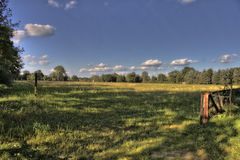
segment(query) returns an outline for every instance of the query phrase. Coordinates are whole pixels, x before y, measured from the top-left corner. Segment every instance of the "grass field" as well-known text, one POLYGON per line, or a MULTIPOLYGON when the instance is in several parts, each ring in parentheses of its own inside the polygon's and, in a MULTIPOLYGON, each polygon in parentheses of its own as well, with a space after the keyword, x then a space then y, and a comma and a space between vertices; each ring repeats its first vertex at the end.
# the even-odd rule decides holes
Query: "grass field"
POLYGON ((200 92, 214 90, 222 89, 222 86, 200 85, 144 84, 114 83, 90 83, 68 82, 40 82, 40 85, 37 98, 33 94, 33 89, 32 85, 26 82, 16 82, 12 88, 8 88, 0 87, 0 159, 87 159, 91 160, 100 159, 112 160, 117 159, 127 160, 136 159, 195 159, 199 160, 222 159, 231 159, 235 160, 240 159, 240 111, 237 110, 234 115, 230 116, 224 114, 214 117, 207 126, 199 126, 199 114, 200 92))

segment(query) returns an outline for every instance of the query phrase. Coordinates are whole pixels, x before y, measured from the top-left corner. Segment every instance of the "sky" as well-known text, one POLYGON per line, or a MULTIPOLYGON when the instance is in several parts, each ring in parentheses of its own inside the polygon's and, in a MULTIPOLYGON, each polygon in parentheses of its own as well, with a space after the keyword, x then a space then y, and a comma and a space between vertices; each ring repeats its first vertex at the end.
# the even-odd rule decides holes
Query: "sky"
POLYGON ((23 70, 28 70, 32 72, 36 70, 41 69, 45 74, 49 74, 56 65, 63 65, 69 75, 88 76, 106 73, 114 73, 125 74, 133 71, 140 73, 143 71, 147 71, 152 75, 160 73, 167 73, 176 69, 181 69, 186 66, 193 67, 200 71, 207 68, 220 69, 240 66, 240 0, 33 0, 10 0, 9 5, 13 12, 13 21, 20 23, 15 32, 13 40, 16 46, 24 47, 24 51, 21 56, 25 65, 23 70))

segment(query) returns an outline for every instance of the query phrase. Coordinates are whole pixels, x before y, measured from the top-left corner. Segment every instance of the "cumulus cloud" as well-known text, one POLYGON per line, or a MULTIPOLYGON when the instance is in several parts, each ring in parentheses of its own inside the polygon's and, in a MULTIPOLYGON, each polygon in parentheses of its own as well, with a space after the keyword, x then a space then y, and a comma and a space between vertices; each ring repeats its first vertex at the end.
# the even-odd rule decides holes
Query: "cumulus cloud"
POLYGON ((237 57, 239 56, 236 54, 225 54, 223 55, 219 58, 219 62, 222 63, 226 63, 224 64, 229 63, 230 63, 237 57))
POLYGON ((88 72, 88 69, 86 68, 82 68, 78 71, 81 73, 88 72))
POLYGON ((142 64, 143 67, 160 67, 162 64, 162 62, 156 59, 155 60, 151 59, 149 60, 147 60, 144 62, 142 64))
POLYGON ((80 69, 79 72, 81 73, 85 73, 93 75, 96 74, 102 74, 113 73, 122 74, 126 74, 130 72, 137 71, 149 70, 150 71, 161 69, 160 67, 162 63, 162 62, 158 60, 153 60, 151 59, 144 62, 139 66, 132 66, 130 67, 122 65, 118 65, 110 66, 103 63, 97 64, 98 65, 93 65, 86 67, 80 69))
POLYGON ((183 66, 191 64, 197 62, 197 61, 186 58, 182 58, 184 59, 179 59, 173 60, 170 64, 173 66, 183 66))
POLYGON ((52 68, 48 71, 51 73, 55 71, 55 70, 56 69, 52 68))
POLYGON ((69 0, 65 3, 60 3, 60 0, 48 0, 49 7, 50 6, 57 8, 65 8, 63 9, 67 10, 71 9, 75 7, 77 3, 77 0, 69 0))
POLYGON ((41 65, 48 65, 50 63, 48 59, 48 55, 44 55, 40 57, 38 63, 41 65))
POLYGON ((190 4, 196 1, 197 0, 178 0, 180 3, 185 4, 190 4))
POLYGON ((56 29, 52 26, 47 24, 48 25, 34 24, 26 24, 24 28, 24 30, 18 30, 13 32, 13 39, 12 39, 15 44, 17 44, 23 39, 27 37, 37 37, 46 36, 50 36, 54 35, 54 33, 56 29))
POLYGON ((99 64, 94 66, 91 66, 87 68, 82 68, 80 69, 80 73, 88 73, 86 72, 95 73, 101 73, 108 72, 112 71, 112 68, 108 67, 106 64, 102 63, 99 64))
POLYGON ((30 65, 34 65, 37 64, 37 60, 36 57, 29 54, 25 54, 27 55, 23 55, 23 61, 26 63, 30 65))
POLYGON ((130 69, 127 67, 122 65, 118 65, 112 66, 113 67, 107 65, 103 63, 100 63, 100 64, 93 66, 88 67, 86 68, 82 68, 80 69, 80 73, 88 73, 92 74, 105 73, 122 72, 128 71, 130 69))
POLYGON ((46 55, 46 54, 40 57, 38 57, 28 54, 24 55, 23 56, 23 62, 28 65, 36 65, 38 64, 44 66, 49 64, 50 63, 48 59, 48 55, 46 55))
POLYGON ((96 67, 88 69, 89 72, 109 72, 113 70, 109 67, 96 67))
POLYGON ((101 64, 96 65, 96 67, 102 68, 107 67, 107 65, 103 63, 99 63, 101 64))
POLYGON ((77 1, 75 0, 71 0, 65 4, 65 8, 66 10, 74 8, 74 7, 77 3, 77 1))
POLYGON ((53 26, 49 25, 33 24, 26 24, 25 27, 25 31, 27 36, 52 36, 54 34, 55 30, 55 28, 53 26))
POLYGON ((131 66, 130 69, 131 70, 133 71, 137 69, 137 67, 135 66, 131 66))
POLYGON ((129 70, 127 69, 129 68, 122 65, 117 65, 113 67, 113 70, 116 71, 121 72, 129 70))
POLYGON ((48 0, 48 4, 53 7, 59 8, 60 6, 59 2, 56 0, 48 0))

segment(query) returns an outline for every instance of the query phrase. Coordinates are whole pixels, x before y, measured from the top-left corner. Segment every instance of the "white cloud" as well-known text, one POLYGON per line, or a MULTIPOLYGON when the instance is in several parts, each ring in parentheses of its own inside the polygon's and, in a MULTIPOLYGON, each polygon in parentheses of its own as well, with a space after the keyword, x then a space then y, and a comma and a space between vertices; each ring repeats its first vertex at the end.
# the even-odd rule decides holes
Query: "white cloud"
POLYGON ((198 62, 197 61, 186 58, 182 59, 178 59, 174 60, 170 63, 172 66, 183 66, 188 65, 194 63, 198 62))
POLYGON ((158 67, 162 65, 162 62, 156 59, 155 60, 151 59, 149 60, 148 60, 142 63, 142 66, 145 67, 158 67))
POLYGON ((77 4, 77 0, 69 0, 65 3, 60 3, 59 0, 48 0, 48 4, 53 7, 58 8, 65 8, 63 9, 68 10, 74 8, 77 4))
POLYGON ((151 68, 146 66, 142 66, 138 68, 141 70, 149 70, 151 68))
POLYGON ((17 30, 13 32, 13 37, 14 35, 13 39, 12 39, 15 44, 17 44, 23 39, 27 37, 35 37, 46 36, 50 36, 54 35, 54 33, 56 29, 52 26, 47 24, 48 25, 34 24, 26 24, 24 28, 24 30, 17 30))
POLYGON ((129 68, 122 65, 116 65, 112 67, 107 65, 103 63, 100 63, 100 64, 93 66, 88 67, 86 68, 82 68, 80 69, 80 73, 88 73, 92 74, 103 73, 108 73, 119 72, 128 71, 129 69, 129 68))
POLYGON ((29 54, 25 54, 27 55, 23 55, 23 61, 26 63, 30 65, 34 65, 37 64, 37 60, 36 57, 29 54))
POLYGON ((123 71, 127 71, 128 69, 128 68, 122 65, 117 65, 113 67, 114 72, 115 71, 120 71, 118 72, 123 71))
POLYGON ((103 63, 99 63, 101 64, 96 65, 96 67, 102 68, 107 67, 107 65, 103 63))
POLYGON ((87 68, 82 68, 80 69, 80 73, 89 73, 87 72, 94 73, 98 73, 111 72, 112 70, 112 68, 107 66, 106 64, 102 63, 99 64, 95 66, 91 66, 87 68))
POLYGON ((54 34, 55 30, 55 28, 53 26, 49 25, 33 24, 26 24, 25 27, 25 31, 28 36, 50 36, 54 34))
POLYGON ((58 8, 60 7, 60 5, 58 1, 56 0, 48 0, 48 4, 51 6, 58 8))
POLYGON ((50 63, 48 59, 48 55, 46 55, 46 54, 40 57, 38 57, 28 54, 24 55, 23 56, 23 62, 27 65, 31 65, 31 66, 39 64, 40 65, 45 66, 43 65, 48 65, 50 63))
POLYGON ((110 72, 113 70, 109 67, 96 67, 88 69, 88 72, 110 72))
POLYGON ((137 69, 137 67, 136 66, 132 66, 131 65, 130 70, 134 70, 133 71, 137 69))
POLYGON ((195 2, 197 0, 178 0, 180 3, 185 4, 189 4, 195 2))
POLYGON ((52 68, 48 71, 50 71, 50 73, 54 72, 55 70, 56 69, 52 68))
POLYGON ((82 68, 78 71, 81 73, 88 72, 88 69, 86 68, 82 68))
POLYGON ((65 8, 66 10, 74 8, 74 7, 77 3, 77 1, 75 0, 71 0, 65 4, 65 8))
POLYGON ((114 73, 121 74, 126 74, 130 72, 137 71, 148 70, 153 71, 153 70, 155 71, 162 68, 159 67, 162 65, 162 62, 158 60, 153 60, 151 59, 146 61, 140 66, 135 66, 127 67, 129 66, 119 65, 109 66, 103 63, 101 63, 97 65, 91 65, 87 67, 83 68, 82 68, 78 71, 81 73, 85 73, 93 75, 98 74, 114 73))
POLYGON ((48 65, 50 63, 48 59, 48 55, 44 55, 40 57, 38 63, 41 65, 48 65))
POLYGON ((238 54, 226 54, 222 55, 219 59, 219 62, 222 63, 231 63, 237 56, 238 58, 238 54))

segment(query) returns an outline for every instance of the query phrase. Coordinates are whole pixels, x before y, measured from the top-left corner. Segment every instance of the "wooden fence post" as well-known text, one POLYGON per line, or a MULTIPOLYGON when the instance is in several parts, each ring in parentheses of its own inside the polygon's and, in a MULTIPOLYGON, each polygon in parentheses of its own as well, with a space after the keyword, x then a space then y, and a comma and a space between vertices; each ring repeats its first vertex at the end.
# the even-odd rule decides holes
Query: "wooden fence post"
POLYGON ((200 111, 200 123, 202 124, 206 124, 208 122, 209 118, 209 94, 208 92, 206 93, 202 93, 201 96, 200 111))
POLYGON ((35 79, 34 88, 34 93, 36 97, 37 95, 37 88, 38 74, 37 73, 33 74, 35 75, 35 79))

